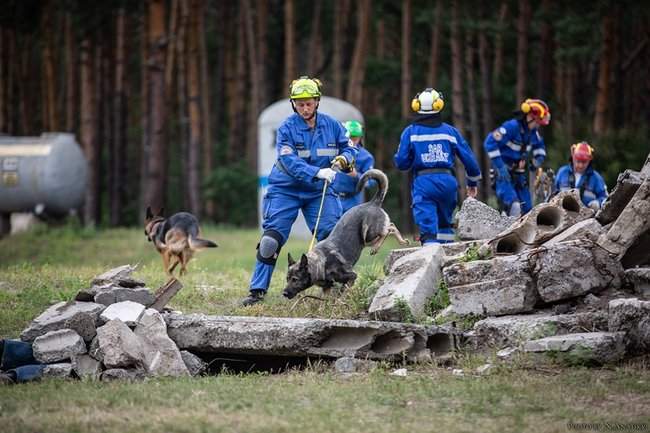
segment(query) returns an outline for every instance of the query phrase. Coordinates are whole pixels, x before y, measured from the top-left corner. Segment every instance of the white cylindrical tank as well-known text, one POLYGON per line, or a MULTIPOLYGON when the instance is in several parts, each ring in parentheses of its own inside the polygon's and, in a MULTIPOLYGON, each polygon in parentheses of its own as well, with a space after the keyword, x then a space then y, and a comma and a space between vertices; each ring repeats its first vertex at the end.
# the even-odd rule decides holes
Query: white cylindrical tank
POLYGON ((0 213, 27 212, 43 213, 52 216, 63 216, 72 210, 79 209, 83 203, 86 186, 88 168, 86 159, 73 134, 65 133, 45 133, 38 137, 26 137, 0 136, 0 213))

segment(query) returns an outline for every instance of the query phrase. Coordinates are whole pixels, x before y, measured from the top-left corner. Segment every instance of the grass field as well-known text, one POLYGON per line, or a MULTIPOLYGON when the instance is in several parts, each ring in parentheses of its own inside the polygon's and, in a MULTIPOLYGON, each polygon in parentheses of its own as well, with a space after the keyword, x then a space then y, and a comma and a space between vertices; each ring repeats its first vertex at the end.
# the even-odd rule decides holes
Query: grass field
MULTIPOLYGON (((525 362, 499 366, 496 373, 482 378, 471 373, 472 369, 486 361, 483 357, 458 353, 454 367, 465 370, 465 376, 454 376, 448 368, 431 364, 406 366, 410 372, 406 378, 389 375, 396 366, 383 364, 371 373, 347 377, 336 375, 328 364, 317 362, 302 370, 293 370, 280 374, 228 374, 190 379, 155 379, 140 383, 102 383, 54 380, 0 388, 0 432, 428 432, 559 432, 582 431, 650 431, 650 362, 642 358, 622 365, 597 368, 534 367, 525 362)), ((154 288, 165 282, 160 259, 139 229, 90 230, 66 226, 56 229, 39 228, 23 234, 0 240, 0 337, 15 338, 31 320, 53 302, 71 299, 94 276, 116 265, 140 263, 136 275, 154 288)), ((372 258, 365 252, 358 266, 359 282, 338 300, 290 302, 280 296, 286 268, 286 251, 297 257, 307 246, 307 240, 290 241, 283 251, 266 303, 244 310, 237 303, 245 295, 254 260, 258 231, 208 227, 204 236, 219 243, 219 249, 202 252, 190 263, 188 276, 183 278, 184 288, 171 302, 172 308, 188 313, 364 318, 363 310, 382 273, 383 258, 395 243, 387 243, 378 256, 372 258)))

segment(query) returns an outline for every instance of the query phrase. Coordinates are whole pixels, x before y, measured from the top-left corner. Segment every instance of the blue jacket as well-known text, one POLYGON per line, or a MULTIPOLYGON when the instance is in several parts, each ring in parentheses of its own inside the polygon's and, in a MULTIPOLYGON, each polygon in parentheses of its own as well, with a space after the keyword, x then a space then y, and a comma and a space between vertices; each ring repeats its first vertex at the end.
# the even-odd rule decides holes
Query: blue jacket
POLYGON ((531 151, 537 167, 541 166, 546 156, 545 146, 544 141, 537 129, 529 130, 526 121, 514 118, 505 122, 498 128, 489 134, 486 138, 483 145, 495 168, 501 168, 504 164, 510 169, 521 160, 528 160, 528 156, 531 151))
POLYGON ((590 164, 581 177, 577 185, 575 183, 576 176, 573 170, 572 164, 568 164, 560 167, 555 177, 554 192, 564 191, 575 188, 579 188, 581 198, 585 206, 589 206, 593 201, 597 201, 600 206, 608 195, 607 188, 603 178, 590 164))
POLYGON ((466 178, 468 186, 476 186, 481 177, 480 169, 472 151, 465 140, 456 128, 444 122, 433 122, 418 119, 403 130, 397 152, 394 156, 394 161, 397 168, 401 170, 412 170, 416 176, 420 170, 436 168, 453 170, 456 156, 460 158, 465 167, 467 174, 466 178))
POLYGON ((358 150, 351 143, 346 135, 346 130, 338 121, 323 113, 317 113, 316 120, 316 125, 313 132, 299 114, 294 113, 285 120, 277 130, 276 139, 276 149, 278 159, 269 176, 269 186, 274 187, 288 188, 299 191, 323 191, 323 180, 317 179, 316 175, 321 168, 327 168, 331 166, 331 161, 338 155, 342 155, 351 163, 356 157, 358 150))

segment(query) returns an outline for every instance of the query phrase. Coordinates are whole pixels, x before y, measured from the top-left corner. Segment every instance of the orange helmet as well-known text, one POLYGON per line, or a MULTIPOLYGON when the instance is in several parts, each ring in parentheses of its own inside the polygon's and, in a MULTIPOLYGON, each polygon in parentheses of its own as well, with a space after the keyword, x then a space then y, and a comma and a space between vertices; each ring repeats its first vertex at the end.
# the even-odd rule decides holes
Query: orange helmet
POLYGON ((571 145, 571 154, 572 158, 581 161, 591 161, 593 158, 593 153, 594 149, 585 141, 584 141, 571 145))
POLYGON ((526 114, 532 114, 539 124, 545 126, 549 124, 551 115, 550 110, 547 104, 543 101, 539 99, 526 99, 521 105, 521 111, 526 114))

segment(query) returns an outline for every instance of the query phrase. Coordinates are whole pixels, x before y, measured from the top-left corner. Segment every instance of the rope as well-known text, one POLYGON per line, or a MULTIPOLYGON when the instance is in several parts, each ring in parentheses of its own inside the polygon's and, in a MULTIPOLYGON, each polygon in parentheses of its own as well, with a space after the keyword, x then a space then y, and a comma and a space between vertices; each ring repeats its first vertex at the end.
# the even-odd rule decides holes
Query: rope
POLYGON ((321 217, 323 206, 327 188, 329 182, 326 179, 324 182, 324 186, 321 198, 320 205, 318 213, 317 218, 313 232, 313 234, 309 247, 308 251, 312 250, 315 242, 317 231, 321 217))

